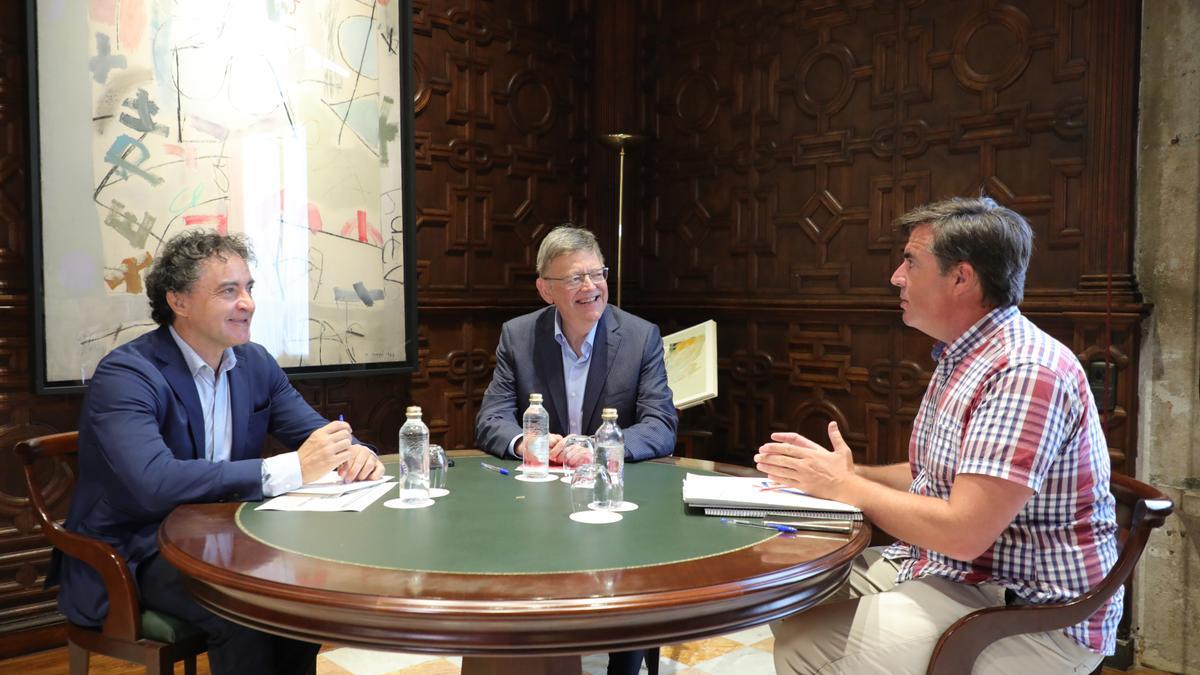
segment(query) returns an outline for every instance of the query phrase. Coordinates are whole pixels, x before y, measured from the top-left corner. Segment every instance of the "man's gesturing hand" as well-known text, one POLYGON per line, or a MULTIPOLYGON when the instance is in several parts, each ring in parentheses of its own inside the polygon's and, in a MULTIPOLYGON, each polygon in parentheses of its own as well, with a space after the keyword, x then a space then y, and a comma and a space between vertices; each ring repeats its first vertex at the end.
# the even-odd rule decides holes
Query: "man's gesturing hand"
POLYGON ((830 422, 828 429, 832 452, 807 438, 795 433, 772 433, 773 442, 762 445, 754 458, 758 469, 767 474, 770 479, 781 484, 797 488, 816 497, 846 501, 842 490, 855 476, 853 457, 835 422, 830 422))

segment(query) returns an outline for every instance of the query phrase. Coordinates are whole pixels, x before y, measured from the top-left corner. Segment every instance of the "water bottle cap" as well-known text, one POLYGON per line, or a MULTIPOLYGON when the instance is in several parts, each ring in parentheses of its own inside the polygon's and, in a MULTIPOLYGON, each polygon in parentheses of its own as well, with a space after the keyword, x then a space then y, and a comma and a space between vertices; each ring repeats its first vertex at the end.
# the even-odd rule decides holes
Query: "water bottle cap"
POLYGON ((615 420, 618 416, 617 409, 613 408, 602 408, 602 419, 611 419, 615 420))
POLYGON ((542 394, 538 393, 531 393, 529 397, 530 404, 538 404, 542 403, 543 399, 542 394))
POLYGON ((406 416, 420 416, 422 413, 422 409, 418 406, 409 406, 406 410, 406 416))

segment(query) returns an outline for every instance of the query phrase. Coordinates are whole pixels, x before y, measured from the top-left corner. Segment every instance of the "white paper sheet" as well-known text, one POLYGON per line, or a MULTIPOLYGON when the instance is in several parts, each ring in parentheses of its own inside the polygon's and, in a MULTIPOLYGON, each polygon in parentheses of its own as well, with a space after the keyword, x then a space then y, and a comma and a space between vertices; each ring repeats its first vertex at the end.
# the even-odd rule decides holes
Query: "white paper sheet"
POLYGON ((340 494, 302 494, 290 493, 275 497, 259 506, 254 510, 338 512, 343 511, 360 512, 389 492, 398 484, 394 480, 365 488, 340 494))

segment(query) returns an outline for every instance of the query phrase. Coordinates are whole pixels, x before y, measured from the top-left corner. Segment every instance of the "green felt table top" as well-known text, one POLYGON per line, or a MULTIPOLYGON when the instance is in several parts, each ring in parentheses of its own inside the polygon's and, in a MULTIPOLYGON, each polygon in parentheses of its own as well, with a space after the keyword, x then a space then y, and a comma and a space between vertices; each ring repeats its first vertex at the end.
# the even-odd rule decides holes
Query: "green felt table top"
MULTIPOLYGON (((723 524, 719 519, 687 512, 681 498, 682 480, 689 469, 660 463, 628 464, 625 469, 625 499, 637 503, 640 509, 624 513, 622 522, 605 525, 581 524, 568 519, 572 509, 569 485, 559 482, 527 483, 480 468, 481 461, 514 469, 518 464, 493 458, 459 457, 448 473, 449 495, 437 499, 433 507, 415 510, 387 509, 383 502, 397 495, 390 493, 363 511, 341 513, 254 511, 255 504, 244 504, 237 513, 238 524, 247 534, 274 547, 318 558, 387 569, 466 574, 540 574, 605 570, 658 565, 715 556, 754 545, 777 535, 767 530, 723 524)), ((392 472, 396 457, 384 458, 392 472)))

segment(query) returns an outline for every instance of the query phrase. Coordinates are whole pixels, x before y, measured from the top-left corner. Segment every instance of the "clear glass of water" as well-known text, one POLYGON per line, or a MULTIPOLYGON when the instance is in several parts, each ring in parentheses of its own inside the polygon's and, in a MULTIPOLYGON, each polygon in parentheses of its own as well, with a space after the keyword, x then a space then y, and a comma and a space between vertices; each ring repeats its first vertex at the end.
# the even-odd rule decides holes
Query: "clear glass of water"
POLYGON ((596 510, 595 505, 599 499, 606 499, 611 492, 611 480, 605 467, 594 463, 587 463, 577 467, 573 473, 570 488, 572 508, 571 520, 582 523, 595 524, 613 523, 622 519, 621 514, 612 511, 596 510))
POLYGON ((570 483, 575 467, 595 462, 595 445, 593 437, 585 435, 573 434, 564 439, 564 451, 563 462, 564 476, 561 482, 570 483))
POLYGON ((429 448, 430 474, 429 493, 430 498, 442 497, 448 494, 447 481, 448 460, 444 449, 439 445, 430 443, 429 448))

